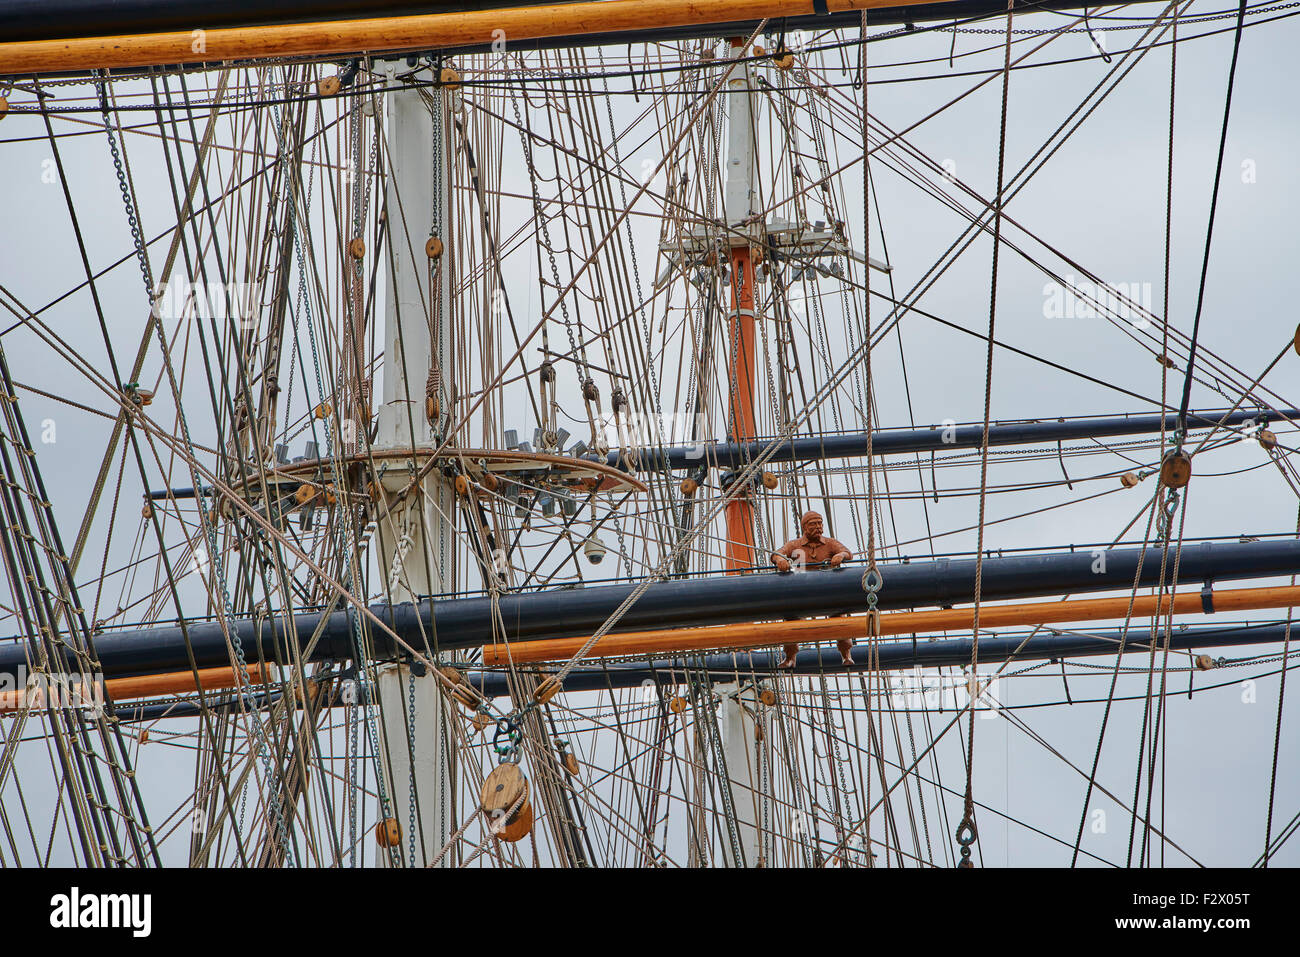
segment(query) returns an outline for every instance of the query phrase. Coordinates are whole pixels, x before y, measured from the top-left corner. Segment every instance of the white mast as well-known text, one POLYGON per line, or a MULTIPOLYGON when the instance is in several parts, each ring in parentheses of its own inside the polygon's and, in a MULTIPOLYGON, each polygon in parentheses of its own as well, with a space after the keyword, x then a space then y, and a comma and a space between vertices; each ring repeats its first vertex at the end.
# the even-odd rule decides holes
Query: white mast
MULTIPOLYGON (((430 449, 438 443, 439 431, 426 412, 426 386, 434 369, 440 382, 449 374, 450 284, 446 275, 451 258, 431 259, 426 246, 434 235, 447 242, 450 200, 445 98, 454 95, 435 87, 433 112, 417 87, 388 93, 385 136, 388 173, 386 196, 387 234, 387 271, 382 400, 373 447, 390 511, 377 522, 380 566, 393 603, 408 602, 453 589, 454 502, 452 484, 436 470, 422 480, 419 488, 400 502, 396 497, 426 456, 380 457, 379 453, 430 449)), ((389 808, 381 817, 395 818, 400 829, 399 859, 406 865, 425 866, 439 853, 447 838, 452 782, 447 703, 431 674, 415 675, 408 666, 393 664, 379 669, 377 693, 382 712, 381 752, 386 752, 389 808)), ((437 410, 441 426, 448 421, 444 386, 437 410)), ((389 84, 396 83, 396 64, 389 64, 389 84)), ((379 849, 378 860, 390 865, 389 854, 379 849)))
MULTIPOLYGON (((722 750, 730 783, 731 801, 740 856, 738 860, 729 838, 724 841, 724 858, 731 867, 757 867, 761 856, 758 825, 758 782, 753 715, 757 713, 755 688, 725 682, 716 687, 721 697, 719 717, 723 740, 722 750)), ((749 219, 753 212, 755 157, 753 74, 749 61, 734 64, 728 83, 728 148, 724 203, 725 224, 733 231, 749 219)), ((745 227, 743 235, 729 230, 725 235, 728 244, 748 247, 752 237, 761 232, 761 225, 745 227)), ((747 51, 733 41, 732 48, 736 58, 745 55, 747 51)))

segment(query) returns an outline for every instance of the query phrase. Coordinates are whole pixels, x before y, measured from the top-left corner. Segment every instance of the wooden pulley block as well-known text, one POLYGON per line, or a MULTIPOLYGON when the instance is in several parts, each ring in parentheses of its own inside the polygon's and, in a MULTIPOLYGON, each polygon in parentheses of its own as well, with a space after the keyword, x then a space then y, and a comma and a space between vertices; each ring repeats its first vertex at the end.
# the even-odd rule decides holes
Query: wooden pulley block
POLYGON ((332 484, 325 487, 324 498, 326 505, 334 505, 337 501, 337 497, 335 488, 332 484))
POLYGON ((386 818, 376 826, 375 834, 377 842, 380 847, 387 848, 399 847, 401 843, 401 831, 399 823, 396 818, 386 818))
POLYGON ((575 754, 571 752, 565 752, 563 756, 563 761, 564 767, 568 774, 572 776, 577 776, 579 772, 580 768, 579 762, 575 754))
POLYGON ((138 741, 141 746, 149 742, 149 733, 148 729, 146 729, 141 732, 138 741))
POLYGON ((435 396, 426 396, 426 418, 432 422, 437 419, 439 412, 439 402, 435 396))
POLYGON ((1162 462, 1160 473, 1161 483, 1170 489, 1181 489, 1189 483, 1192 473, 1190 458, 1184 453, 1180 451, 1172 451, 1167 454, 1162 462))
POLYGON ((154 397, 154 391, 145 389, 137 389, 135 393, 138 405, 142 407, 150 405, 154 397))
POLYGON ((1161 353, 1156 356, 1157 361, 1169 369, 1175 369, 1176 365, 1175 361, 1164 353, 1161 353))
POLYGON ((756 721, 754 728, 754 739, 756 742, 760 742, 764 740, 764 728, 761 721, 756 721))
POLYGON ((1212 670, 1215 666, 1213 658, 1205 654, 1195 657, 1195 664, 1198 670, 1205 671, 1212 670))
POLYGON ((461 85, 461 75, 454 69, 449 67, 445 67, 441 69, 440 80, 443 86, 450 90, 458 90, 461 85))
POLYGON ((1256 435, 1258 441, 1261 447, 1270 450, 1277 447, 1277 437, 1271 430, 1265 429, 1260 429, 1256 435))
POLYGON ((762 473, 761 480, 764 487, 769 490, 774 490, 780 481, 775 473, 765 471, 762 473))
POLYGON ((453 667, 447 666, 439 669, 440 673, 452 684, 448 692, 456 702, 471 711, 476 711, 481 701, 481 695, 467 683, 462 673, 453 667))
POLYGON ((317 490, 313 486, 306 484, 301 484, 294 493, 295 502, 300 506, 305 506, 315 498, 317 494, 317 490))
POLYGON ((1125 472, 1120 479, 1121 485, 1126 488, 1131 488, 1139 484, 1139 478, 1134 472, 1125 472))
POLYGON ((299 705, 304 705, 314 701, 319 690, 319 686, 317 682, 313 680, 309 680, 302 684, 296 684, 294 687, 294 696, 299 705))
POLYGON ((773 54, 772 61, 775 67, 781 70, 788 70, 792 68, 794 61, 793 53, 788 52, 773 54))
POLYGON ((353 259, 360 260, 364 258, 366 248, 364 240, 360 237, 354 237, 348 244, 348 251, 353 259))
POLYGON ((1297 354, 1300 355, 1300 325, 1298 325, 1293 340, 1293 346, 1297 354))
POLYGON ((488 716, 480 712, 476 712, 471 719, 471 723, 476 731, 482 731, 493 723, 488 716))
POLYGON ((426 256, 430 259, 437 259, 441 257, 444 251, 444 246, 442 241, 438 236, 433 236, 428 239, 425 248, 426 256))
POLYGON ((470 486, 468 478, 462 474, 456 475, 454 483, 457 494, 463 496, 468 496, 470 492, 470 486))
POLYGON ((147 519, 151 517, 153 513, 153 509, 150 504, 146 503, 142 509, 142 518, 147 519))
POLYGON ((770 707, 777 704, 778 696, 775 690, 770 688, 763 688, 759 695, 759 700, 765 705, 770 707))
POLYGON ((506 763, 497 766, 485 779, 480 796, 481 808, 491 824, 494 833, 500 840, 515 842, 527 835, 532 827, 533 815, 528 795, 529 789, 528 782, 517 764, 506 763))
MULTIPOLYGON (((0 96, 0 117, 3 117, 9 111, 9 105, 7 97, 0 96)), ((1300 330, 1297 331, 1298 341, 1300 341, 1300 330)), ((1300 346, 1298 346, 1298 351, 1300 351, 1300 346)))
POLYGON ((533 821, 533 811, 529 799, 525 798, 523 803, 510 823, 506 825, 498 835, 499 839, 510 842, 515 842, 520 840, 531 832, 533 821))
POLYGON ((679 696, 675 696, 669 700, 669 709, 675 714, 681 714, 686 710, 687 704, 687 700, 683 697, 679 696))
POLYGON ((871 608, 866 614, 867 636, 879 637, 881 626, 881 615, 878 608, 871 608))
POLYGON ((497 477, 493 474, 489 472, 484 472, 481 478, 480 483, 483 487, 489 491, 495 492, 499 489, 500 483, 497 477))
POLYGON ((324 402, 315 407, 313 414, 319 420, 323 420, 329 417, 332 413, 332 405, 328 402, 324 402))
POLYGON ((553 675, 545 679, 539 686, 535 694, 536 701, 540 704, 545 704, 551 700, 561 689, 561 684, 558 676, 553 675))
POLYGON ((326 97, 337 95, 341 87, 340 79, 336 74, 320 78, 317 82, 318 95, 326 97))
POLYGON ((467 685, 459 685, 449 690, 450 694, 455 701, 463 707, 471 711, 476 711, 481 702, 481 698, 475 690, 467 685))
POLYGON ((698 483, 694 478, 687 477, 682 480, 679 487, 682 494, 687 497, 694 495, 698 488, 698 483))

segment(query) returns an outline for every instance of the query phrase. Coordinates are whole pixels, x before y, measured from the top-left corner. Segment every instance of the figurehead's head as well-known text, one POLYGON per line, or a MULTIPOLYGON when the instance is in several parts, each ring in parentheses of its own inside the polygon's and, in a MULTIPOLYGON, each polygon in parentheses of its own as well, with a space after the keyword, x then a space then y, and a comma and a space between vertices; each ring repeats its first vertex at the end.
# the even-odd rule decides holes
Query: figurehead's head
POLYGON ((820 541, 823 530, 823 518, 818 512, 812 511, 808 511, 801 517, 801 528, 804 535, 810 542, 816 542, 820 541))

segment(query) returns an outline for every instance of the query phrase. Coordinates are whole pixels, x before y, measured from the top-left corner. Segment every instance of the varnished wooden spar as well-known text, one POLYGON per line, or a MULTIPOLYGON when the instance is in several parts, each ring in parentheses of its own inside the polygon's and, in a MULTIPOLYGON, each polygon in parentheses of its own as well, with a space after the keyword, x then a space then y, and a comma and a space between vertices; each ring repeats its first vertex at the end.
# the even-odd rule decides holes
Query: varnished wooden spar
MULTIPOLYGON (((586 658, 654 655, 844 639, 866 640, 866 617, 855 615, 794 621, 744 623, 694 628, 657 630, 604 635, 586 658)), ((1126 597, 985 605, 980 610, 981 628, 1124 619, 1131 599, 1126 597)), ((510 645, 494 644, 483 647, 483 665, 488 666, 566 660, 580 649, 587 638, 567 638, 517 642, 510 645)), ((913 634, 972 628, 973 608, 935 610, 881 614, 881 635, 913 634)), ((1300 586, 1226 590, 1212 594, 1212 608, 1216 612, 1285 608, 1300 605, 1300 586)), ((1169 597, 1142 596, 1132 599, 1133 618, 1169 613, 1169 597)), ((1173 614, 1201 614, 1205 609, 1199 591, 1174 596, 1173 614)))
MULTIPOLYGON (((115 702, 165 695, 193 693, 196 689, 195 674, 190 671, 143 676, 109 679, 103 682, 103 691, 115 702)), ((47 707, 49 697, 60 695, 72 706, 91 705, 98 699, 99 690, 94 687, 84 688, 74 684, 65 686, 56 679, 50 679, 50 689, 35 691, 31 703, 33 710, 47 707)), ((237 687, 236 669, 226 667, 198 669, 198 684, 206 691, 237 687)), ((0 714, 21 710, 27 701, 27 693, 24 688, 15 691, 0 693, 0 714)), ((247 680, 258 686, 271 678, 269 669, 258 665, 249 665, 246 670, 247 680)))
MULTIPOLYGON (((203 30, 200 23, 191 31, 55 40, 28 41, 0 44, 0 75, 197 63, 295 56, 311 56, 425 50, 485 45, 502 38, 506 43, 546 38, 810 15, 816 13, 814 0, 601 0, 482 11, 203 30)), ((829 12, 918 5, 937 0, 826 0, 829 12)))
MULTIPOLYGON (((856 615, 785 622, 742 623, 696 628, 666 629, 605 635, 587 656, 596 658, 777 645, 787 642, 826 641, 848 638, 865 640, 865 617, 856 615)), ((1127 614, 1130 599, 1126 597, 985 605, 981 610, 981 627, 1003 627, 1121 619, 1127 614)), ((568 659, 587 639, 579 638, 522 641, 511 644, 508 657, 505 644, 486 645, 483 650, 483 665, 490 667, 568 659)), ((881 617, 881 635, 893 635, 965 629, 972 626, 972 609, 956 609, 885 613, 881 617)), ((195 691, 194 673, 180 672, 106 680, 104 689, 115 702, 195 691)), ((1211 597, 1215 613, 1284 608, 1300 605, 1300 586, 1221 590, 1211 597)), ((236 687, 234 670, 228 667, 199 669, 199 683, 205 691, 236 687)), ((1169 613, 1168 599, 1158 602, 1156 596, 1140 596, 1133 600, 1133 618, 1169 613)), ((1202 613, 1204 609, 1200 592, 1190 592, 1174 596, 1173 613, 1179 615, 1202 613)), ((23 707, 25 691, 0 693, 0 713, 12 712, 23 707)), ((247 666, 248 679, 256 685, 269 679, 269 672, 256 665, 247 666)), ((43 707, 43 700, 38 699, 32 707, 43 707)))

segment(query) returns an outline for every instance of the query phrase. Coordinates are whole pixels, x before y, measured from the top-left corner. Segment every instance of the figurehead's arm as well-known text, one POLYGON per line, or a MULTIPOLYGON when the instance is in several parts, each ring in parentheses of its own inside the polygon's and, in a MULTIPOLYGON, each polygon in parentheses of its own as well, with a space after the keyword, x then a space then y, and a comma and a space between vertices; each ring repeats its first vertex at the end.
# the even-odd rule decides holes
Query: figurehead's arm
POLYGON ((844 544, 834 539, 827 539, 828 544, 831 546, 832 552, 829 562, 832 567, 837 567, 843 563, 852 560, 853 554, 844 544))
POLYGON ((794 550, 800 543, 801 539, 796 539, 788 542, 772 553, 771 558, 772 565, 775 565, 778 571, 785 572, 790 570, 791 564, 790 560, 794 550))

